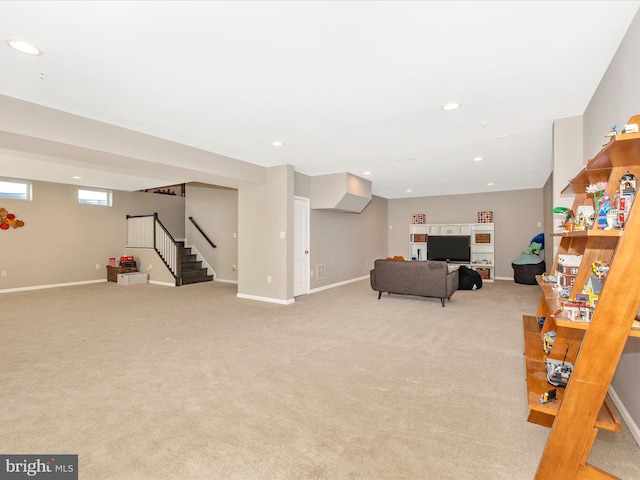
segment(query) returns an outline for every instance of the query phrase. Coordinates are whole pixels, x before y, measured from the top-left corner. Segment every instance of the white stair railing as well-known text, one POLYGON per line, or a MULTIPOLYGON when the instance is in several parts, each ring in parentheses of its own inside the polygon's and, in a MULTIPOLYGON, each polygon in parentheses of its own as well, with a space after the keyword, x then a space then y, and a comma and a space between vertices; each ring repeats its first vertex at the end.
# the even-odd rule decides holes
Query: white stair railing
POLYGON ((176 280, 176 286, 180 281, 180 268, 179 247, 175 240, 157 217, 157 212, 152 215, 131 216, 127 215, 128 230, 127 235, 128 239, 127 246, 133 248, 154 248, 159 255, 170 270, 176 280))

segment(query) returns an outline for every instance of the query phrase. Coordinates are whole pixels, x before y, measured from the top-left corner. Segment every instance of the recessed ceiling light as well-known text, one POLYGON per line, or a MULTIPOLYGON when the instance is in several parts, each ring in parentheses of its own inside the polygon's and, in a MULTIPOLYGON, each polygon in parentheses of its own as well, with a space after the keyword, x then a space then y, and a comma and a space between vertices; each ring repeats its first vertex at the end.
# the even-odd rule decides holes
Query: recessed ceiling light
POLYGON ((460 108, 461 104, 456 102, 450 102, 452 103, 448 103, 442 106, 441 109, 445 111, 452 111, 457 109, 460 108))
POLYGON ((487 182, 487 186, 492 186, 495 184, 493 182, 489 182, 488 184, 487 182))
POLYGON ((282 147, 284 145, 283 142, 279 141, 273 141, 272 144, 272 146, 277 147, 282 147))
POLYGON ((406 193, 412 193, 412 189, 408 189, 407 188, 406 193))
POLYGON ((362 173, 365 175, 369 175, 372 173, 370 171, 366 171, 362 173))
POLYGON ((481 156, 473 158, 474 163, 475 162, 479 162, 483 161, 483 157, 479 157, 481 156))
POLYGON ((82 177, 78 176, 72 176, 72 179, 76 179, 77 180, 82 179, 82 177))
POLYGON ((6 44, 12 48, 22 53, 35 56, 42 55, 42 51, 34 45, 27 42, 21 40, 11 39, 6 39, 6 44))

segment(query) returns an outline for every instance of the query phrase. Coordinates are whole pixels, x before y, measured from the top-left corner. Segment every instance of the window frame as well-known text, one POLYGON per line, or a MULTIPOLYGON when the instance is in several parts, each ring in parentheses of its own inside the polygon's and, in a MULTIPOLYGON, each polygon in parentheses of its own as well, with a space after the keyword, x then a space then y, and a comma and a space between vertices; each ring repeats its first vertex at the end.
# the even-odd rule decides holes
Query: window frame
POLYGON ((25 196, 21 197, 11 196, 8 192, 4 192, 0 187, 0 199, 7 200, 11 200, 32 201, 33 195, 32 182, 28 180, 20 179, 5 177, 0 177, 0 183, 17 184, 24 185, 26 188, 25 196))
POLYGON ((107 207, 112 207, 112 203, 113 195, 111 190, 97 188, 87 187, 78 187, 77 192, 77 200, 80 205, 98 206, 107 207), (90 192, 103 194, 107 195, 104 201, 99 200, 91 201, 93 199, 87 198, 81 198, 81 192, 90 192))

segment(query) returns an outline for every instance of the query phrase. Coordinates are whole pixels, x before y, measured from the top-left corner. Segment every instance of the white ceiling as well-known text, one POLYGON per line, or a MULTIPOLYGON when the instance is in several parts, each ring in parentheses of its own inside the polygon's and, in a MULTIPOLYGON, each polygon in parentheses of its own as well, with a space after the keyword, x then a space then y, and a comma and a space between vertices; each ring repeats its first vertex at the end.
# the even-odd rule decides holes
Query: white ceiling
POLYGON ((362 177, 367 170, 374 194, 387 198, 495 191, 542 187, 551 172, 551 130, 553 119, 582 114, 638 9, 640 1, 359 1, 200 1, 57 2, 0 1, 0 95, 62 111, 58 128, 73 114, 192 147, 170 159, 155 160, 152 146, 145 154, 107 158, 122 152, 106 129, 98 149, 51 137, 52 125, 33 117, 30 129, 48 131, 48 140, 59 142, 52 153, 28 135, 19 142, 10 141, 19 132, 1 110, 0 149, 0 175, 72 183, 71 174, 84 176, 78 183, 128 190, 193 181, 216 182, 205 164, 191 161, 191 153, 202 150, 224 156, 263 166, 290 164, 308 176, 347 171, 362 177), (31 58, 3 44, 9 37, 30 41, 42 49, 45 54, 31 58), (440 107, 451 100, 463 103, 458 111, 444 112, 440 107), (283 141, 284 147, 272 147, 273 140, 283 141))

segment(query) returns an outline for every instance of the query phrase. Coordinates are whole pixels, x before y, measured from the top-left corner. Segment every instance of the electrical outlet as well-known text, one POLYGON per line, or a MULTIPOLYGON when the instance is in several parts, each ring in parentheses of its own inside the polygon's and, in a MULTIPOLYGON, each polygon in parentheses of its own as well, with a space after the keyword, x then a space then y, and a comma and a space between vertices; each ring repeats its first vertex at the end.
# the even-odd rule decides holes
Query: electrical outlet
POLYGON ((269 283, 269 285, 272 281, 272 277, 271 276, 267 276, 267 283, 269 283))
POLYGON ((95 267, 96 270, 99 270, 100 268, 100 264, 96 264, 95 267))
POLYGON ((232 265, 232 271, 234 271, 234 273, 237 269, 236 265, 232 265))
POLYGON ((150 271, 152 270, 152 264, 149 264, 147 270, 150 271))
POLYGON ((2 271, 1 274, 2 277, 7 277, 7 271, 2 271))

